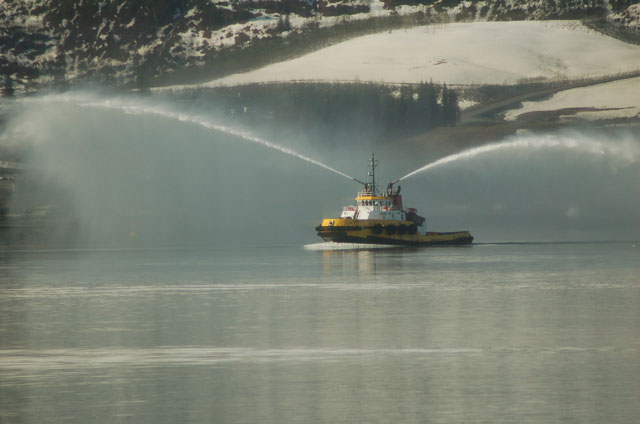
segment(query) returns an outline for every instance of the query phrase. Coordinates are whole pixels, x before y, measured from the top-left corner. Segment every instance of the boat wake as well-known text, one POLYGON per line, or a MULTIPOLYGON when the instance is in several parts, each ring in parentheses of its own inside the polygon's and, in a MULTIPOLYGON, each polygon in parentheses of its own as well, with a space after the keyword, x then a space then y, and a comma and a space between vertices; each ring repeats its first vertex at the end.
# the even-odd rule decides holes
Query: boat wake
POLYGON ((399 248, 405 246, 397 245, 375 244, 355 243, 321 242, 319 243, 308 244, 303 247, 307 250, 324 251, 349 250, 363 250, 380 249, 399 248))

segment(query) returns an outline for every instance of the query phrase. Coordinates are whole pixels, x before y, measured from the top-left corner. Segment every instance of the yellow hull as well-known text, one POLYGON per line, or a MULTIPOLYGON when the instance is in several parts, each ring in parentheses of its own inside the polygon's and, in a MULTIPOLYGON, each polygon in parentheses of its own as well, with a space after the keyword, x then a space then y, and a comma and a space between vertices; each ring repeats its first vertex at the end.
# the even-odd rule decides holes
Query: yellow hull
POLYGON ((430 232, 423 234, 417 231, 417 226, 412 221, 378 220, 363 220, 339 218, 333 219, 323 219, 322 224, 316 228, 318 235, 326 241, 358 243, 383 244, 406 245, 439 245, 472 244, 473 238, 468 231, 448 232, 444 233, 430 232))

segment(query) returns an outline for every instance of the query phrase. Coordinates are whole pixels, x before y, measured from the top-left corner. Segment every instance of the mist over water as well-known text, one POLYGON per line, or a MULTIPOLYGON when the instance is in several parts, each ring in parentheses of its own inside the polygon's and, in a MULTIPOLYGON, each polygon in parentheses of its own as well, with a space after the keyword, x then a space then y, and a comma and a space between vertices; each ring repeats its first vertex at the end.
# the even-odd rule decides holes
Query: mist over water
POLYGON ((174 106, 163 104, 129 96, 123 96, 115 98, 102 98, 86 93, 75 93, 49 96, 39 101, 68 102, 83 107, 89 107, 101 109, 110 109, 136 115, 155 115, 197 125, 262 145, 316 165, 349 179, 354 178, 325 164, 301 154, 292 149, 271 142, 256 136, 248 131, 230 127, 205 116, 178 111, 174 106))
POLYGON ((177 105, 130 97, 108 97, 100 94, 73 93, 26 100, 16 104, 15 114, 2 137, 2 144, 21 145, 31 178, 39 182, 40 190, 16 194, 13 203, 13 213, 31 209, 38 204, 55 203, 61 214, 77 222, 85 242, 99 245, 107 243, 159 244, 224 243, 284 243, 299 242, 299 235, 308 233, 307 241, 314 241, 315 234, 311 231, 322 214, 323 203, 318 200, 341 194, 334 186, 344 186, 350 194, 355 183, 344 183, 349 176, 287 146, 268 141, 244 131, 219 124, 204 111, 179 111, 177 105))
MULTIPOLYGON (((30 191, 18 190, 13 200, 13 214, 41 204, 50 204, 79 230, 81 242, 93 245, 258 244, 307 244, 319 241, 313 229, 321 218, 338 215, 343 204, 351 204, 359 185, 345 178, 366 179, 368 146, 327 146, 298 139, 279 139, 274 142, 229 125, 204 108, 183 107, 168 100, 86 92, 44 96, 15 104, 14 113, 0 139, 0 143, 21 146, 31 181, 30 191)), ((432 231, 470 230, 478 241, 633 239, 640 237, 639 136, 625 130, 605 132, 577 131, 543 135, 526 134, 445 157, 402 177, 405 206, 418 208, 432 231)), ((379 180, 382 184, 406 173, 401 158, 412 152, 401 152, 394 158, 380 157, 379 180)))

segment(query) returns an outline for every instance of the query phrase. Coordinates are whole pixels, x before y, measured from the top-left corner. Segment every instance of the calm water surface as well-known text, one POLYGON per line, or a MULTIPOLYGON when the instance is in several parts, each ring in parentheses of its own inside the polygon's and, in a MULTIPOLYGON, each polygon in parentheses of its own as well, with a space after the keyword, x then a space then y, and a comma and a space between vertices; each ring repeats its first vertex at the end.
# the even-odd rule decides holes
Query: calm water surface
POLYGON ((629 243, 485 245, 451 248, 328 251, 291 247, 173 250, 0 251, 0 423, 316 423, 637 423, 640 412, 640 248, 629 243))

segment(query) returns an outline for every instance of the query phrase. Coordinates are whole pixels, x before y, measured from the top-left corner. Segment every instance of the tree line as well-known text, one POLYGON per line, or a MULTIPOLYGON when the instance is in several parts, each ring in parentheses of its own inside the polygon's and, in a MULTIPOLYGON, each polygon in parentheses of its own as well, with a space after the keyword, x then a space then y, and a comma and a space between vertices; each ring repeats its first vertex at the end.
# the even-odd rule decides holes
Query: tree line
POLYGON ((222 99, 226 112, 252 126, 275 124, 285 125, 300 132, 337 135, 357 132, 375 140, 409 136, 424 132, 436 127, 458 125, 460 116, 457 92, 444 85, 423 82, 413 85, 392 86, 370 83, 321 83, 257 84, 235 87, 222 87, 213 89, 215 98, 222 99))

